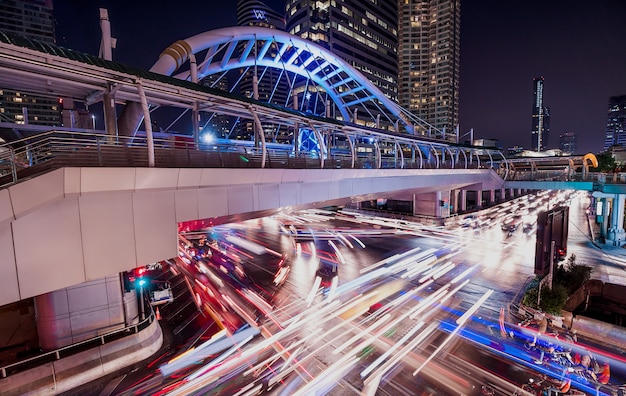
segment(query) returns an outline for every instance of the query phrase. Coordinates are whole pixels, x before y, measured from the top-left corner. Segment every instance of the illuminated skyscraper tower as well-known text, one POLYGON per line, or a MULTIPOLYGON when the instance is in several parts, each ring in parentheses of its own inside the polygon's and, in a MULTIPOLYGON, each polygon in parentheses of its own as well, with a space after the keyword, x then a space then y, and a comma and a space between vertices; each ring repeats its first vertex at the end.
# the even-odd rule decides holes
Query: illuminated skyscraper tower
POLYGON ((544 105, 543 97, 544 83, 544 77, 537 77, 533 79, 533 100, 532 121, 531 144, 531 149, 534 151, 544 151, 547 147, 549 135, 550 115, 550 108, 544 105))
POLYGON ((614 96, 609 98, 606 130, 605 136, 604 151, 615 145, 626 146, 626 95, 619 96, 614 96))
MULTIPOLYGON (((0 9, 0 30, 12 34, 17 34, 40 41, 54 43, 54 32, 53 5, 52 0, 14 0, 1 3, 0 9)), ((0 121, 21 124, 48 125, 61 125, 61 105, 58 97, 43 97, 39 95, 33 95, 26 92, 17 92, 0 88, 0 121)), ((13 136, 6 136, 6 138, 13 138, 13 136)))
MULTIPOLYGON (((286 7, 287 31, 292 34, 314 42, 319 45, 328 49, 358 70, 392 100, 397 101, 397 9, 396 0, 287 0, 286 7)), ((305 107, 310 103, 309 109, 301 109, 321 113, 314 109, 316 92, 308 91, 300 105, 305 107)), ((368 119, 374 119, 379 112, 374 104, 365 106, 360 111, 369 111, 368 119)))
POLYGON ((398 2, 399 23, 398 38, 398 63, 399 69, 398 90, 399 104, 406 109, 438 129, 451 132, 458 126, 460 39, 460 0, 403 0, 398 2))

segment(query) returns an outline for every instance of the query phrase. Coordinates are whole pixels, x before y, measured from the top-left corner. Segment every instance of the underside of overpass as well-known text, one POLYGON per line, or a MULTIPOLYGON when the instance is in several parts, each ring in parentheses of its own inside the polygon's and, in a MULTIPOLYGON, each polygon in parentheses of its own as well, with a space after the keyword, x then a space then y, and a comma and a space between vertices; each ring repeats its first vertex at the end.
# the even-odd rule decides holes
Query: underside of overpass
POLYGON ((61 168, 0 191, 0 253, 0 274, 4 286, 0 291, 0 305, 9 303, 85 282, 103 278, 129 269, 177 256, 177 236, 179 224, 201 219, 211 219, 215 224, 267 215, 279 212, 412 194, 423 194, 478 185, 484 190, 502 188, 503 181, 493 170, 459 169, 394 170, 334 169, 309 170, 299 169, 200 169, 178 168, 61 168))

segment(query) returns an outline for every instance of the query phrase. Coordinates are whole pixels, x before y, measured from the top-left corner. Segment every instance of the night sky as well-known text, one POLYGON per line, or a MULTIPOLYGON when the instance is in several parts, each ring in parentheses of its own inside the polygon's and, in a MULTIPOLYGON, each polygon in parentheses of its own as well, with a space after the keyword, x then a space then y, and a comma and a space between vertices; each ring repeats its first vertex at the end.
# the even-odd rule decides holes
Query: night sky
MULTIPOLYGON (((494 138, 500 140, 505 148, 515 145, 530 147, 533 77, 544 76, 544 103, 551 108, 551 124, 548 148, 557 147, 559 134, 572 132, 578 135, 578 152, 600 152, 603 146, 609 96, 626 95, 626 0, 583 1, 579 0, 464 0, 461 7, 461 39, 460 128, 462 134, 474 128, 474 138, 494 138)), ((56 0, 55 8, 57 44, 72 49, 98 55, 100 35, 98 8, 108 8, 113 38, 118 38, 117 47, 113 52, 113 60, 149 70, 164 49, 174 42, 209 30, 236 25, 235 0, 179 0, 171 2, 140 0, 90 0, 56 0)), ((266 4, 280 10, 283 0, 266 0, 266 4)))

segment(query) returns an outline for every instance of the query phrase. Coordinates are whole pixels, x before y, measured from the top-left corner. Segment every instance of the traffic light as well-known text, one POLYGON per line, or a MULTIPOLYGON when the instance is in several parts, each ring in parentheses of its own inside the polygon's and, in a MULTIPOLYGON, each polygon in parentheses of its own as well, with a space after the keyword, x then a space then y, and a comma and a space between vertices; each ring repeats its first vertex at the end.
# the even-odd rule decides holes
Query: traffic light
POLYGON ((125 292, 129 292, 136 289, 138 287, 144 287, 148 284, 150 280, 148 276, 150 272, 144 267, 140 267, 134 269, 130 271, 125 271, 122 273, 124 290, 125 292))
POLYGON ((128 293, 135 289, 135 283, 136 279, 133 272, 124 271, 122 274, 124 291, 128 293))

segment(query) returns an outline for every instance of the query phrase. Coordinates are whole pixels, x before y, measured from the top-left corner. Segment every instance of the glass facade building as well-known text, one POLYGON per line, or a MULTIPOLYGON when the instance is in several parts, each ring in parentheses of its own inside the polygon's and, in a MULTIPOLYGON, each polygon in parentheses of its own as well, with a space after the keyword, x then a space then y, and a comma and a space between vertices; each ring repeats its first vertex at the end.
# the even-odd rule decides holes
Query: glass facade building
MULTIPOLYGON (((0 4, 0 30, 12 34, 18 34, 36 40, 51 43, 55 43, 55 36, 52 0, 3 0, 0 4)), ((61 125, 61 103, 58 97, 44 97, 24 92, 18 92, 0 87, 0 121, 19 124, 48 125, 57 126, 61 125)))
POLYGON ((399 23, 398 36, 399 43, 398 54, 399 77, 398 82, 399 104, 406 109, 438 129, 452 132, 458 124, 460 48, 460 0, 403 0, 398 2, 399 23))
MULTIPOLYGON (((313 42, 329 50, 359 71, 388 97, 397 103, 397 77, 398 73, 397 62, 397 5, 395 0, 286 0, 286 28, 287 32, 313 42)), ((372 119, 380 113, 373 102, 363 108, 374 117, 368 115, 367 119, 372 119)), ((306 97, 317 94, 309 91, 306 97)))
POLYGON ((619 146, 626 146, 626 95, 622 95, 620 96, 614 96, 609 98, 607 120, 607 124, 605 134, 604 150, 608 150, 612 146, 618 145, 619 146))
POLYGON ((571 132, 567 132, 560 135, 559 138, 559 148, 563 153, 574 154, 577 152, 577 135, 571 132))
POLYGON ((543 97, 544 87, 544 77, 537 77, 533 79, 533 101, 532 118, 531 141, 531 150, 536 151, 543 151, 547 149, 549 135, 550 115, 550 108, 544 105, 543 97))

